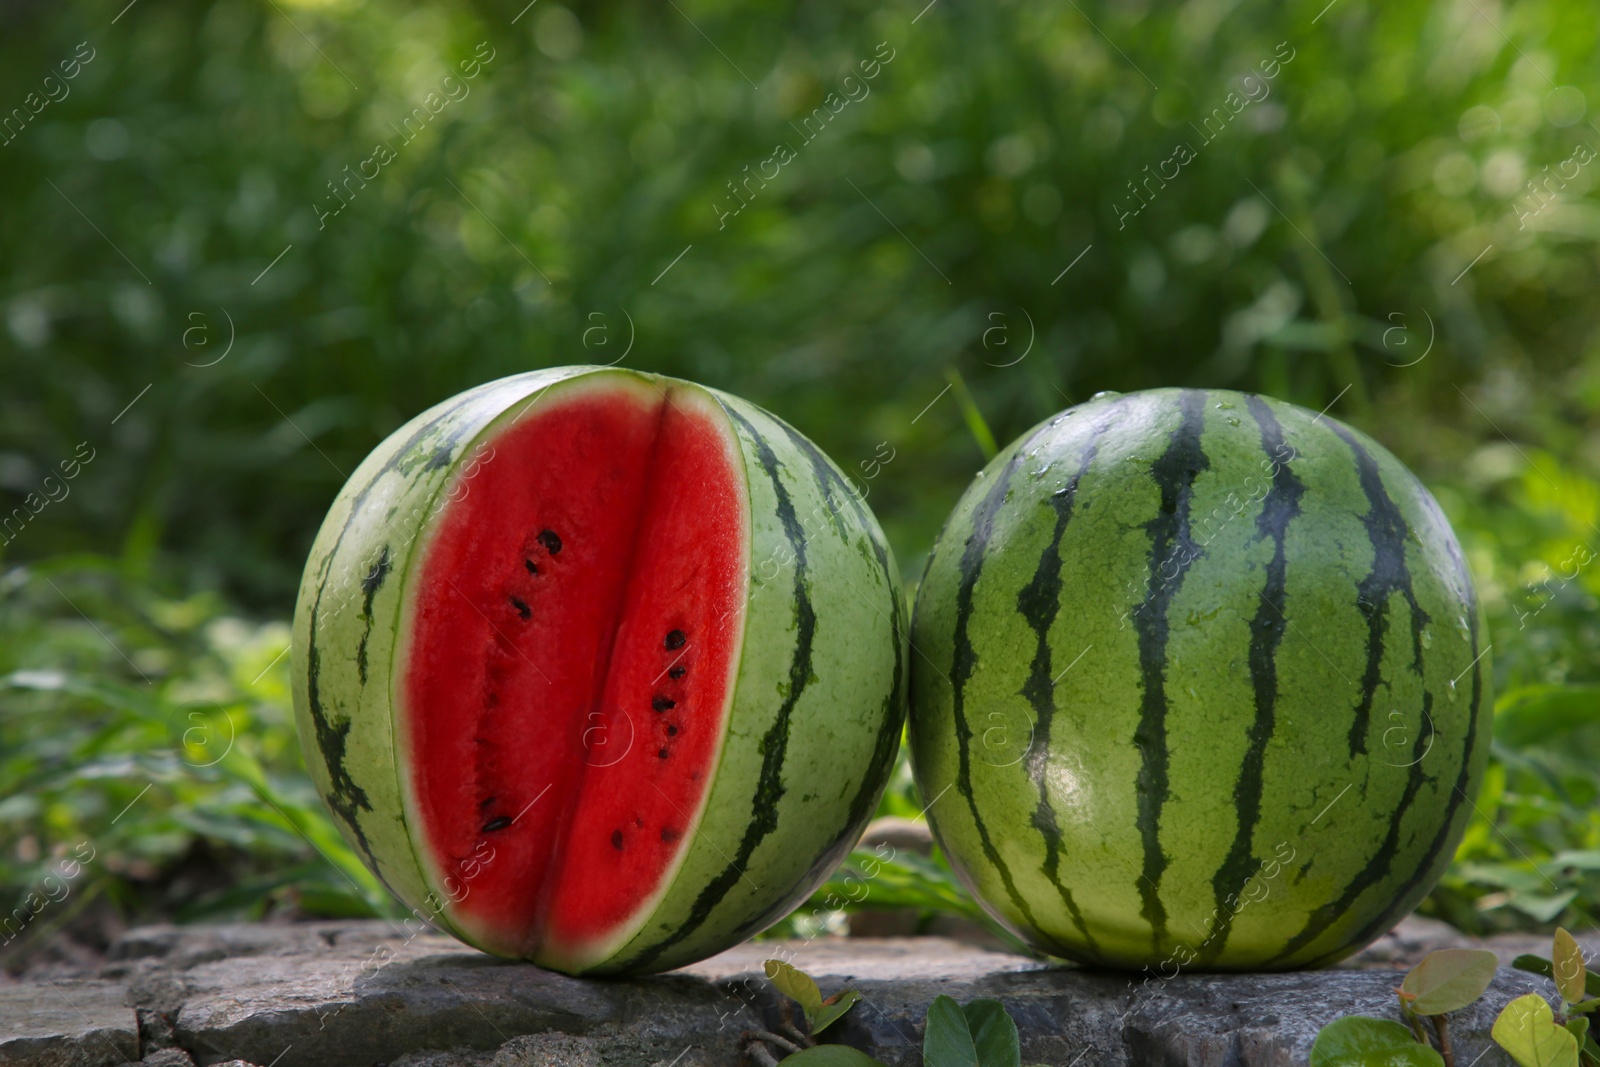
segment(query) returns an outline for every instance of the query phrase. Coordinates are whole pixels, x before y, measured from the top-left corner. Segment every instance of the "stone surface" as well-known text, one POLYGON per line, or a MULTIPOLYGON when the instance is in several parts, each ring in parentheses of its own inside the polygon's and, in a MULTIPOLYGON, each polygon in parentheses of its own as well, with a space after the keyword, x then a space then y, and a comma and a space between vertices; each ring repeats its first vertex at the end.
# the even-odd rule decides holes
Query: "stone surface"
POLYGON ((0 987, 0 1067, 96 1067, 139 1059, 138 1025, 134 1010, 126 1004, 124 986, 114 982, 47 979, 40 982, 0 987))
MULTIPOLYGON (((974 943, 940 938, 837 938, 746 944, 673 974, 628 980, 580 980, 480 955, 441 935, 379 922, 150 927, 130 931, 113 945, 97 979, 50 979, 0 987, 0 1067, 139 1063, 144 1067, 372 1067, 541 1067, 545 1065, 686 1067, 739 1063, 743 1032, 781 1026, 780 1000, 762 976, 762 961, 777 955, 813 975, 827 995, 849 985, 866 998, 826 1035, 864 1050, 893 1067, 919 1065, 923 1017, 934 996, 1000 998, 1019 1024, 1025 1062, 1083 1067, 1275 1067, 1307 1064, 1311 1041, 1322 1024, 1347 1013, 1394 1017, 1397 974, 1432 949, 1473 944, 1449 926, 1413 918, 1341 968, 1314 974, 1138 976, 1055 966, 974 943)), ((1453 1018, 1458 1063, 1489 1067, 1510 1063, 1487 1039, 1493 1013, 1515 994, 1549 990, 1543 980, 1503 968, 1485 1001, 1453 1018)), ((1489 942, 1504 963, 1523 951, 1548 951, 1543 938, 1519 937, 1489 942)), ((1586 950, 1600 950, 1600 937, 1588 936, 1586 950)))

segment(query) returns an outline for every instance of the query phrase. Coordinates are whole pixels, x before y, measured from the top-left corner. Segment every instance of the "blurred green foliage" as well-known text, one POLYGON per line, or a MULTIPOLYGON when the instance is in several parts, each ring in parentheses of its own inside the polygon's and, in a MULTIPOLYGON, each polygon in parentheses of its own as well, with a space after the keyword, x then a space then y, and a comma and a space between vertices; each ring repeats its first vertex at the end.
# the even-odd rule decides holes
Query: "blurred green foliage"
MULTIPOLYGON (((1433 486, 1462 537, 1489 610, 1505 730, 1460 861, 1426 907, 1470 929, 1596 920, 1600 566, 1572 564, 1600 543, 1600 369, 1595 165, 1573 165, 1575 145, 1600 145, 1594 13, 1576 0, 1415 4, 1233 2, 814 5, 687 0, 669 5, 298 0, 66 5, 0 2, 0 542, 0 769, 0 894, 27 899, 54 858, 89 840, 97 855, 27 939, 94 895, 127 915, 384 911, 391 906, 329 828, 293 746, 280 649, 301 562, 327 503, 364 453, 407 418, 473 383, 537 366, 616 360, 730 389, 778 412, 863 476, 909 580, 985 450, 1092 391, 1174 384, 1254 388, 1347 418, 1386 442, 1433 486), (1210 140, 1199 130, 1233 92, 1251 101, 1210 140), (1175 178, 1149 180, 1181 142, 1195 152, 1175 178)), ((935 865, 918 878, 873 878, 875 902, 968 911, 935 865)), ((920 809, 903 774, 884 811, 920 809)))

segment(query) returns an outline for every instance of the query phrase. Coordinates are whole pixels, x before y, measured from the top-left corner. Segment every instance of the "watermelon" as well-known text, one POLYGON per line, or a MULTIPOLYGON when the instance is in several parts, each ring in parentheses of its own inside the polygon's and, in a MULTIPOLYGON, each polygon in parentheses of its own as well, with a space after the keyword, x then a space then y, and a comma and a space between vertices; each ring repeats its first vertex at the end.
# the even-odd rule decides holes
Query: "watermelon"
POLYGON ((1418 904, 1450 861, 1473 807, 1490 744, 1489 664, 1477 599, 1457 541, 1432 497, 1405 467, 1371 438, 1332 419, 1274 399, 1228 391, 1159 389, 1122 396, 1106 393, 1043 422, 999 454, 965 492, 934 547, 915 601, 910 728, 914 772, 936 836, 960 877, 997 920, 1043 951, 1088 964, 1172 974, 1180 969, 1273 970, 1327 965, 1370 942, 1418 904))
POLYGON ((353 849, 416 917, 488 952, 572 973, 652 972, 696 961, 763 929, 805 899, 842 859, 875 809, 898 750, 906 688, 903 601, 896 565, 876 521, 838 469, 803 435, 749 402, 683 381, 619 369, 569 367, 517 375, 476 387, 423 413, 378 445, 334 501, 305 567, 293 628, 294 701, 310 775, 353 849))

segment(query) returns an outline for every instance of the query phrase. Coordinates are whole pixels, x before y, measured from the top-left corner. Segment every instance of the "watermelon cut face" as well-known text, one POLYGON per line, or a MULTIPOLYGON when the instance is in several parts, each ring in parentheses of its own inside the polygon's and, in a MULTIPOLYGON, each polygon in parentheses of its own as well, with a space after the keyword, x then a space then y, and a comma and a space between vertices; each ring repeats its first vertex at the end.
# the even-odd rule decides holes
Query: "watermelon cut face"
POLYGON ((689 383, 618 370, 566 368, 491 382, 424 413, 377 448, 335 501, 307 564, 295 626, 296 709, 309 768, 347 840, 417 917, 488 951, 575 973, 661 970, 704 957, 770 924, 810 893, 855 842, 887 780, 904 715, 904 607, 894 563, 875 521, 837 469, 808 440, 755 406, 689 383))
POLYGON ((417 568, 400 712, 414 784, 414 803, 437 885, 465 876, 467 862, 493 849, 456 911, 456 921, 507 955, 534 955, 547 943, 566 956, 624 930, 662 887, 699 815, 722 741, 739 645, 747 571, 747 502, 741 490, 738 447, 727 422, 694 394, 604 383, 538 404, 514 424, 486 440, 494 455, 460 484, 465 491, 444 513, 417 568))

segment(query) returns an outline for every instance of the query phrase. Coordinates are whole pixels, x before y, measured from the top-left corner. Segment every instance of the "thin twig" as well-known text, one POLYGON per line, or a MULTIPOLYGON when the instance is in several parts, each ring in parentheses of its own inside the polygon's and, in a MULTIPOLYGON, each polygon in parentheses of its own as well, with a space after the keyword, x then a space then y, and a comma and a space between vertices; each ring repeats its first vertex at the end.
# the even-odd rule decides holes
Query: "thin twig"
POLYGON ((784 997, 779 1004, 779 1009, 781 1020, 779 1027, 780 1031, 794 1040, 803 1047, 813 1047, 815 1043, 796 1022, 790 1000, 784 997))
POLYGON ((750 1030, 744 1032, 741 1039, 750 1042, 764 1041, 775 1045, 791 1053, 798 1053, 802 1051, 801 1047, 786 1037, 766 1030, 750 1030))
POLYGON ((1446 1067, 1455 1067, 1452 1045, 1447 1026, 1447 1016, 1443 1014, 1437 1014, 1430 1017, 1438 1037, 1441 1055, 1446 1067))
POLYGON ((753 1060, 761 1067, 778 1067, 778 1061, 759 1041, 751 1040, 745 1046, 745 1052, 748 1057, 753 1060))

